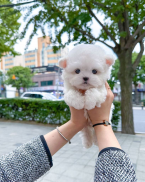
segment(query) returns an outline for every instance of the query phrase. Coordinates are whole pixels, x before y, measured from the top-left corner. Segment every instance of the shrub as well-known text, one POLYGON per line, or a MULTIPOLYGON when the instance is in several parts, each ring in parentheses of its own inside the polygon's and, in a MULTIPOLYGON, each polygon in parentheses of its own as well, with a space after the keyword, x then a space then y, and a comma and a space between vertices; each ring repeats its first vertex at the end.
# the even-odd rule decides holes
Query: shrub
MULTIPOLYGON (((0 118, 15 120, 35 121, 39 123, 61 124, 63 124, 67 122, 70 118, 70 113, 69 108, 65 103, 64 101, 54 101, 35 99, 25 99, 17 98, 14 98, 10 99, 0 99, 0 118)), ((114 102, 115 108, 113 112, 113 116, 112 121, 113 125, 113 129, 116 131, 120 116, 120 102, 114 102)))
POLYGON ((121 103, 117 101, 114 101, 113 103, 115 107, 113 111, 112 120, 111 119, 112 125, 112 127, 115 132, 117 129, 121 114, 121 103))
POLYGON ((54 101, 35 99, 28 99, 15 98, 11 99, 0 99, 0 108, 1 106, 0 113, 0 118, 10 119, 15 120, 20 120, 35 121, 41 123, 45 123, 58 124, 63 123, 60 121, 66 122, 70 117, 70 113, 69 108, 65 103, 64 101, 54 101))
POLYGON ((145 100, 142 100, 140 101, 144 103, 144 107, 145 105, 145 100))

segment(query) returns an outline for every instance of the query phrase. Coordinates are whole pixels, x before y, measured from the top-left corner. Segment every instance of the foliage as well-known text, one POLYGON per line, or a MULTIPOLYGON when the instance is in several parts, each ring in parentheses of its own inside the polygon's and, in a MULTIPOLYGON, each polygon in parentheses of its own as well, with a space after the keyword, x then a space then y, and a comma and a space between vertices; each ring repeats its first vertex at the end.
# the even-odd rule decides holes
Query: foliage
MULTIPOLYGON (((145 83, 145 55, 143 55, 139 64, 136 69, 133 79, 133 82, 135 86, 136 88, 138 84, 138 82, 145 83)), ((137 54, 138 53, 133 53, 132 56, 133 63, 135 59, 136 59, 137 55, 137 54)))
POLYGON ((12 87, 16 87, 19 91, 21 87, 26 88, 27 88, 34 85, 33 81, 32 83, 32 78, 33 74, 31 72, 30 68, 20 66, 16 66, 11 68, 7 71, 7 72, 6 76, 8 77, 6 81, 5 79, 5 84, 10 85, 12 85, 12 87), (15 79, 13 79, 13 75, 15 75, 15 79))
MULTIPOLYGON (((17 98, 13 98, 11 99, 0 99, 0 118, 2 118, 14 120, 35 121, 39 123, 44 123, 59 124, 63 124, 67 122, 70 118, 70 112, 69 108, 65 103, 64 101, 54 101, 35 99, 25 99, 17 98)), ((118 102, 114 102, 115 108, 113 112, 113 116, 112 121, 113 125, 113 129, 116 129, 119 121, 120 113, 119 115, 120 109, 120 103, 118 102)))
POLYGON ((4 76, 3 75, 3 72, 1 70, 0 72, 0 77, 4 76))
POLYGON ((0 117, 2 118, 16 120, 20 120, 35 121, 41 123, 46 123, 57 124, 62 122, 60 121, 66 122, 70 116, 69 107, 62 101, 54 101, 35 99, 28 99, 14 98, 12 99, 1 99, 0 102, 0 108, 1 106, 0 113, 0 117))
POLYGON ((145 100, 141 100, 141 102, 143 102, 144 107, 145 105, 145 100))
POLYGON ((66 45, 73 41, 77 41, 77 43, 94 43, 97 41, 101 42, 108 46, 114 50, 114 52, 119 52, 126 44, 122 45, 123 41, 129 43, 128 41, 129 39, 131 47, 133 42, 135 43, 140 41, 138 34, 137 30, 139 29, 140 36, 144 37, 145 33, 144 26, 137 26, 143 22, 144 18, 144 0, 112 0, 110 3, 110 0, 101 0, 97 1, 91 0, 74 0, 70 1, 66 0, 49 0, 45 1, 43 0, 39 0, 39 3, 37 2, 31 6, 27 6, 27 12, 25 18, 24 18, 27 23, 21 37, 25 37, 27 31, 30 24, 34 24, 34 28, 30 37, 30 41, 34 35, 37 34, 37 30, 40 28, 45 36, 45 32, 44 28, 45 24, 49 30, 49 35, 53 43, 58 43, 59 47, 65 46, 66 45), (93 22, 94 19, 102 28, 99 35, 96 37, 93 33, 91 26, 93 22), (104 23, 101 22, 98 17, 98 13, 103 14, 104 16, 104 23), (110 46, 106 42, 106 40, 110 40, 114 43, 115 47, 110 46), (63 34, 67 35, 67 41, 63 44, 63 34), (55 29, 55 34, 53 38, 50 30, 55 29), (31 16, 31 12, 37 10, 37 14, 31 16), (130 40, 129 36, 132 36, 132 40, 130 40), (41 5, 41 8, 37 8, 41 5))
MULTIPOLYGON (((145 55, 143 55, 138 66, 137 67, 135 71, 133 79, 133 83, 135 86, 136 88, 139 82, 144 83, 145 83, 145 55)), ((112 67, 111 73, 111 77, 109 81, 107 82, 110 83, 111 87, 113 84, 113 88, 115 84, 118 80, 119 82, 118 74, 120 65, 119 60, 116 60, 114 65, 112 67)), ((132 55, 132 63, 134 63, 136 58, 138 54, 135 51, 132 55)))
POLYGON ((113 111, 112 120, 111 118, 112 126, 113 130, 116 131, 117 131, 118 124, 120 120, 121 112, 121 106, 120 102, 115 101, 113 102, 115 109, 113 111))
POLYGON ((45 31, 44 27, 47 26, 49 31, 49 35, 51 39, 51 42, 59 46, 54 46, 54 51, 58 50, 61 47, 63 47, 71 42, 80 43, 93 43, 100 42, 112 49, 118 57, 120 63, 119 72, 119 77, 121 88, 121 104, 124 105, 121 112, 122 118, 122 125, 123 131, 121 132, 127 133, 134 134, 133 116, 132 105, 132 80, 134 76, 136 68, 138 65, 144 51, 145 24, 144 0, 97 0, 99 1, 91 0, 46 0, 40 0, 27 8, 27 12, 25 18, 26 25, 22 34, 22 39, 26 35, 29 25, 33 24, 34 28, 31 34, 29 40, 28 44, 36 33, 37 35, 37 30, 40 29, 42 30, 44 37, 45 35, 45 31), (135 60, 132 64, 132 53, 137 44, 141 45, 140 46, 140 51, 135 60), (97 23, 96 26, 96 30, 101 27, 100 31, 96 36, 96 32, 92 28, 93 22, 97 23), (68 37, 65 43, 64 41, 64 35, 68 37), (103 21, 99 19, 101 15, 104 18, 103 21), (32 11, 38 12, 34 15, 32 15, 32 11), (130 113, 127 116, 126 113, 130 113), (51 31, 54 32, 52 35, 51 31))
MULTIPOLYGON (((8 8, 2 7, 4 8, 0 8, 0 58, 6 53, 8 53, 13 55, 17 55, 18 53, 14 50, 14 46, 16 42, 19 37, 18 32, 20 25, 20 23, 18 21, 21 15, 20 11, 13 8, 8 8)), ((0 0, 0 5, 11 4, 11 0, 0 0)))

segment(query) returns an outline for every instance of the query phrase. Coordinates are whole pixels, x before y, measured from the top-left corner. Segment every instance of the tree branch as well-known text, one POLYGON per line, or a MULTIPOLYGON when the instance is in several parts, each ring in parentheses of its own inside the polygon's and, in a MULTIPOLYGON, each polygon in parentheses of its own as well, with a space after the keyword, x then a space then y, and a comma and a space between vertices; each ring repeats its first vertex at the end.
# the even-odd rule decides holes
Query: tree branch
POLYGON ((128 12, 127 14, 126 9, 124 13, 125 23, 125 27, 127 34, 128 37, 130 37, 129 23, 128 12))
POLYGON ((133 37, 135 37, 142 29, 145 24, 145 20, 141 23, 143 24, 140 24, 135 32, 132 36, 133 37))
MULTIPOLYGON (((73 28, 77 31, 82 33, 84 35, 88 37, 93 40, 98 41, 102 43, 107 46, 113 50, 114 50, 114 47, 111 46, 104 42, 105 41, 100 40, 100 36, 99 38, 95 38, 93 35, 89 34, 85 31, 80 29, 77 27, 76 28, 73 24, 72 28, 73 28)), ((60 19, 66 23, 68 26, 69 23, 66 18, 66 17, 61 15, 60 18, 60 19)), ((53 8, 51 9, 54 11, 55 11, 53 8)))
POLYGON ((140 51, 135 61, 132 66, 133 70, 135 70, 139 63, 141 58, 144 51, 144 45, 142 39, 140 42, 140 51))
POLYGON ((95 1, 93 1, 93 2, 94 4, 103 8, 107 8, 108 7, 103 4, 95 1))
POLYGON ((73 28, 79 32, 80 32, 84 35, 92 39, 93 40, 98 41, 102 43, 107 46, 113 50, 114 50, 114 47, 111 46, 106 43, 98 38, 96 38, 93 36, 89 34, 87 34, 87 32, 82 30, 78 28, 73 26, 73 28))
POLYGON ((141 42, 142 40, 145 36, 145 30, 135 41, 132 46, 134 48, 138 42, 139 44, 140 40, 141 42))
POLYGON ((128 12, 127 14, 126 8, 126 4, 124 0, 122 0, 122 4, 124 7, 124 13, 123 11, 124 20, 125 20, 123 24, 124 26, 124 31, 128 32, 127 33, 127 38, 131 37, 130 36, 129 23, 128 12))
POLYGON ((118 45, 115 38, 113 36, 108 30, 99 20, 95 15, 91 9, 89 5, 86 5, 87 8, 89 12, 92 16, 92 17, 96 18, 95 19, 101 26, 107 34, 116 45, 118 45))

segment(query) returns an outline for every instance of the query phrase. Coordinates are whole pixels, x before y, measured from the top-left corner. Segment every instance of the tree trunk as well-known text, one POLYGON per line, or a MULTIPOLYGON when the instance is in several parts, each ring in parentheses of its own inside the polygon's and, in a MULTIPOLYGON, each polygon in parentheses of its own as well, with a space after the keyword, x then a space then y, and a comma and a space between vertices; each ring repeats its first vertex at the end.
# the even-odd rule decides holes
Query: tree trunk
POLYGON ((119 76, 120 83, 121 87, 121 108, 122 126, 122 133, 133 134, 134 134, 134 125, 133 118, 132 101, 132 78, 133 80, 132 71, 132 50, 130 49, 128 50, 122 51, 121 54, 118 55, 120 63, 120 67, 118 76, 119 76))

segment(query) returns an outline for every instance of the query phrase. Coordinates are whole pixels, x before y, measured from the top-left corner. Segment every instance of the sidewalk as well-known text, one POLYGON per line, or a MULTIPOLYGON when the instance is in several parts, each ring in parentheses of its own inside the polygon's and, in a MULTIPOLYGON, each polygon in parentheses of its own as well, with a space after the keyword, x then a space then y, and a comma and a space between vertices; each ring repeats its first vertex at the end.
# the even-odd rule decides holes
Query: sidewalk
MULTIPOLYGON (((93 182, 94 168, 95 164, 95 160, 98 154, 98 148, 95 146, 89 149, 83 149, 78 133, 72 140, 72 144, 68 144, 63 147, 60 151, 53 156, 53 166, 50 171, 38 180, 36 181, 38 182, 93 182)), ((21 144, 30 140, 34 137, 44 134, 54 129, 54 127, 50 127, 42 125, 36 125, 19 123, 11 122, 0 122, 0 156, 4 154, 8 153, 13 150, 17 147, 21 145, 21 144)), ((145 135, 131 135, 116 133, 116 135, 121 145, 123 150, 128 153, 136 171, 138 182, 145 182, 145 135)))

